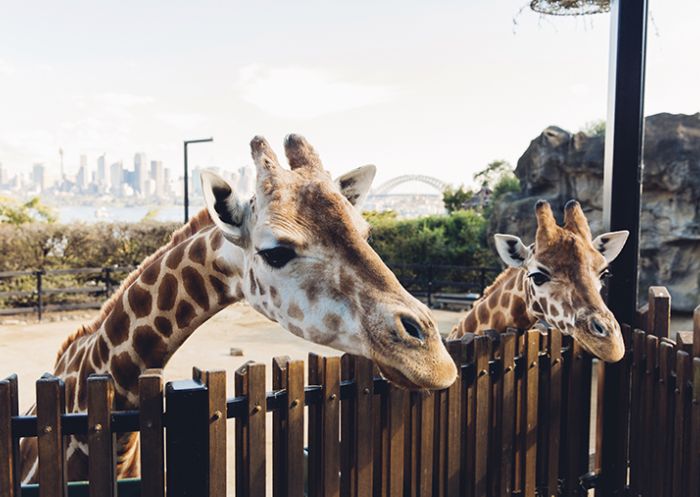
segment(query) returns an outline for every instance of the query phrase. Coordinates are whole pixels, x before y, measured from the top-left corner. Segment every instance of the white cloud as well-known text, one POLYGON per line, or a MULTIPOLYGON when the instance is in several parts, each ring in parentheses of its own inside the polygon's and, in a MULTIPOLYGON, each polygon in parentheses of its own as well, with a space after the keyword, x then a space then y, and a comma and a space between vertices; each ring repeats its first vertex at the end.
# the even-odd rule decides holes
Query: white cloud
POLYGON ((316 69, 300 67, 269 67, 253 64, 240 69, 236 88, 241 99, 274 116, 292 119, 309 119, 332 113, 354 109, 393 100, 398 94, 397 89, 388 86, 370 85, 360 83, 341 81, 324 71, 316 69))
POLYGON ((163 122, 181 131, 188 131, 198 129, 207 119, 204 115, 196 113, 168 112, 157 113, 157 118, 163 122))

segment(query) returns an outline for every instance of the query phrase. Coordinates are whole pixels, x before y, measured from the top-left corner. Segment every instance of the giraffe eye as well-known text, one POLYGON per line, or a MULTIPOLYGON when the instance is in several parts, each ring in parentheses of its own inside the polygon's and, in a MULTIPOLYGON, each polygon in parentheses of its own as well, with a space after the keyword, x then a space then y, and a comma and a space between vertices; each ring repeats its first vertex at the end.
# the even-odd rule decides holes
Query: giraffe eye
POLYGON ((259 251, 258 253, 265 261, 269 265, 274 268, 280 268, 286 265, 286 264, 297 256, 296 252, 292 249, 287 247, 279 246, 274 248, 259 251))
POLYGON ((550 277, 543 273, 539 272, 535 272, 528 275, 528 277, 532 279, 533 283, 537 286, 540 286, 545 283, 549 281, 550 281, 550 277))
POLYGON ((612 272, 608 269, 606 268, 600 273, 599 278, 604 281, 605 281, 611 277, 612 277, 612 272))

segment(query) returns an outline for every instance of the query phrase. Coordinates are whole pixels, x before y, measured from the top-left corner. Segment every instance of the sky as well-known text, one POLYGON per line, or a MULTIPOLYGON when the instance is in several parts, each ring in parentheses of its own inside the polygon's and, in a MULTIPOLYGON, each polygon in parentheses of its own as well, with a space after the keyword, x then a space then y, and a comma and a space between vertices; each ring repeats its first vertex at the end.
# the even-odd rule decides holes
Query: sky
MULTIPOLYGON (((43 162, 57 172, 60 147, 64 150, 66 173, 75 173, 82 153, 94 169, 97 156, 105 152, 109 163, 121 160, 131 168, 135 152, 143 152, 178 172, 182 166, 182 140, 212 136, 214 143, 191 146, 190 165, 236 169, 251 163, 248 144, 255 134, 264 134, 281 155, 283 136, 291 132, 303 133, 319 152, 326 167, 336 176, 361 164, 374 163, 378 168, 377 184, 401 174, 428 174, 454 184, 471 183, 473 173, 495 158, 515 163, 528 145, 548 124, 575 131, 605 116, 607 101, 609 14, 570 18, 542 17, 530 11, 526 0, 285 1, 197 2, 153 0, 148 2, 130 1, 12 2, 4 6, 0 22, 0 162, 10 171, 30 171, 32 163, 43 162)), ((697 60, 700 32, 695 25, 700 16, 698 0, 650 0, 646 115, 662 112, 700 112, 700 65, 697 60)))

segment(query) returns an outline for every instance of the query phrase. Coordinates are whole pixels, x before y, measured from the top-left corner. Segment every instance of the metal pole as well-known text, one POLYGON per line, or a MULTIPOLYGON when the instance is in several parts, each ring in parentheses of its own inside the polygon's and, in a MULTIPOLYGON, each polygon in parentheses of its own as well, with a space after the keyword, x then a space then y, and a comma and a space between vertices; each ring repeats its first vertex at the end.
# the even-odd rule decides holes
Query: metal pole
POLYGON ((41 321, 42 317, 43 309, 43 285, 42 280, 43 276, 43 272, 44 271, 40 270, 35 272, 36 278, 37 304, 38 321, 41 321))
POLYGON ((205 138, 207 139, 188 140, 184 141, 184 223, 186 224, 189 220, 189 190, 188 165, 188 145, 194 143, 198 143, 213 142, 213 138, 205 138))
MULTIPOLYGON (((606 126, 604 177, 603 219, 605 227, 610 230, 628 230, 631 234, 622 252, 613 264, 614 277, 610 281, 607 304, 621 323, 634 324, 637 302, 638 273, 643 157, 645 60, 648 4, 646 0, 613 0, 611 4, 611 23, 608 114, 606 126)), ((629 398, 626 381, 629 365, 629 356, 618 363, 606 365, 600 381, 604 381, 600 486, 596 491, 596 497, 624 495, 627 477, 629 398)))

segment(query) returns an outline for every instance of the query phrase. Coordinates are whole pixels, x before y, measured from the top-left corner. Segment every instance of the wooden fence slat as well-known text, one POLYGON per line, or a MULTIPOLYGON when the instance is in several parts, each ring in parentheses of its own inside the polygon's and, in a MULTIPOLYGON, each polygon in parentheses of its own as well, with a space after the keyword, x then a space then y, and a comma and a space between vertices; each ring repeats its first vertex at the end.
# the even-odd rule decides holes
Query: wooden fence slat
POLYGON ((17 376, 13 374, 0 382, 0 495, 11 497, 20 497, 20 472, 19 441, 12 436, 12 417, 18 415, 18 399, 17 376))
POLYGON ((37 415, 38 448, 39 464, 39 483, 41 490, 41 497, 65 497, 67 493, 67 482, 65 454, 65 440, 63 436, 61 421, 61 416, 65 411, 65 388, 62 380, 46 373, 36 383, 37 415))
POLYGON ((390 497, 403 497, 404 493, 404 475, 405 435, 406 421, 405 416, 407 401, 407 393, 403 390, 390 385, 387 402, 387 428, 389 444, 386 448, 388 459, 388 476, 387 480, 388 488, 387 495, 390 497))
POLYGON ((462 343, 458 341, 449 341, 447 345, 448 351, 455 362, 458 371, 458 375, 455 381, 446 391, 446 418, 445 448, 444 452, 445 460, 445 474, 444 495, 449 496, 459 495, 460 489, 460 471, 462 416, 462 382, 461 375, 462 353, 462 343))
POLYGON ((697 497, 700 495, 700 357, 694 357, 692 362, 693 380, 692 405, 691 422, 691 436, 692 434, 690 453, 690 464, 688 470, 690 477, 688 496, 697 497))
POLYGON ((647 332, 660 338, 665 337, 669 337, 670 323, 671 298, 667 288, 660 286, 651 286, 648 292, 648 301, 649 305, 648 316, 647 332))
MULTIPOLYGON (((356 399, 352 398, 341 402, 341 451, 340 455, 341 473, 341 497, 356 497, 357 493, 356 486, 357 479, 356 466, 356 447, 357 449, 355 426, 355 418, 356 412, 355 405, 356 399)), ((344 354, 341 358, 341 379, 344 381, 355 381, 355 356, 348 354, 344 354)))
POLYGON ((670 459, 669 440, 672 440, 672 436, 674 425, 671 421, 672 417, 669 407, 671 398, 669 388, 671 376, 673 345, 663 341, 659 345, 659 371, 656 396, 657 413, 654 445, 654 464, 657 474, 655 480, 654 494, 660 497, 668 496, 670 492, 669 482, 672 469, 669 463, 670 459))
POLYGON ((538 362, 537 414, 536 422, 537 432, 536 471, 536 489, 540 493, 546 489, 548 481, 548 475, 549 429, 545 428, 550 426, 549 420, 550 412, 550 374, 551 364, 550 341, 552 333, 552 328, 547 326, 545 335, 540 332, 539 343, 539 354, 541 358, 544 354, 543 362, 538 362))
POLYGON ((562 333, 557 329, 551 329, 549 351, 550 357, 549 380, 549 414, 548 418, 549 424, 543 428, 548 431, 547 487, 548 495, 554 497, 558 496, 558 488, 561 426, 562 392, 562 333))
MULTIPOLYGON (((388 455, 384 449, 390 442, 388 438, 385 407, 387 401, 388 387, 377 394, 371 395, 372 423, 373 443, 371 456, 373 463, 373 495, 378 497, 387 495, 388 490, 388 483, 386 477, 388 473, 388 455)), ((376 364, 373 364, 372 374, 373 378, 372 383, 372 390, 374 390, 374 377, 381 377, 381 373, 376 364)))
POLYGON ((114 384, 110 375, 92 375, 87 379, 88 433, 88 445, 89 455, 88 468, 90 497, 112 497, 116 495, 115 435, 111 429, 111 413, 114 401, 114 384))
POLYGON ((673 445, 672 495, 678 497, 688 496, 687 484, 688 474, 687 469, 690 432, 689 427, 689 412, 690 408, 688 383, 691 363, 689 354, 684 351, 678 351, 676 357, 676 387, 674 392, 675 400, 675 411, 673 445))
POLYGON ((291 361, 287 356, 273 359, 273 390, 285 389, 287 394, 287 402, 284 407, 273 412, 273 497, 302 497, 304 492, 304 456, 303 452, 304 442, 304 363, 300 360, 291 361))
POLYGON ((499 488, 501 497, 510 497, 513 489, 513 466, 514 450, 513 441, 515 433, 515 402, 516 398, 515 391, 515 347, 517 336, 515 332, 511 331, 501 336, 501 344, 502 350, 501 355, 503 363, 502 390, 502 397, 501 454, 500 458, 501 470, 501 482, 499 488))
POLYGON ((420 417, 420 393, 413 391, 409 393, 407 407, 407 418, 405 452, 405 473, 404 486, 407 492, 407 497, 415 497, 418 495, 419 473, 420 428, 421 430, 420 417))
POLYGON ((431 497, 433 489, 433 453, 434 433, 435 425, 434 421, 435 407, 435 399, 434 395, 421 393, 419 405, 420 427, 418 469, 420 474, 419 481, 418 495, 421 497, 431 497))
POLYGON ((464 427, 462 437, 462 462, 463 460, 461 485, 465 497, 474 497, 474 479, 476 459, 475 446, 476 448, 476 425, 475 416, 476 412, 475 408, 476 400, 476 382, 475 345, 476 335, 469 333, 462 337, 462 341, 466 355, 466 359, 467 365, 471 367, 466 375, 463 376, 463 387, 465 393, 462 406, 464 427))
POLYGON ((633 335, 633 354, 631 376, 631 395, 630 412, 638 414, 630 416, 629 456, 630 463, 630 491, 634 494, 639 494, 642 487, 643 475, 641 465, 642 458, 643 442, 642 434, 643 406, 645 405, 643 395, 643 389, 645 374, 646 349, 645 344, 645 334, 642 330, 636 329, 633 335))
POLYGON ((523 398, 524 402, 523 419, 522 425, 524 429, 523 436, 524 459, 523 468, 523 497, 535 497, 536 490, 537 438, 538 429, 537 425, 538 415, 538 386, 539 374, 538 361, 540 334, 538 330, 528 330, 526 334, 524 356, 524 393, 523 398))
POLYGON ((587 437, 589 432, 588 421, 588 416, 583 412, 590 399, 584 399, 591 393, 585 389, 586 381, 585 377, 586 372, 584 352, 577 340, 567 339, 569 350, 566 372, 567 377, 566 394, 566 413, 564 433, 566 448, 562 453, 562 460, 565 465, 564 495, 578 495, 579 491, 578 478, 587 472, 588 464, 587 452, 588 448, 587 443, 582 443, 587 437))
POLYGON ((163 409, 163 380, 162 369, 147 369, 139 378, 139 407, 141 474, 141 497, 163 497, 165 488, 164 467, 164 443, 162 417, 163 409))
POLYGON ((490 419, 489 411, 490 395, 490 377, 489 373, 490 339, 486 336, 476 336, 475 341, 476 391, 475 406, 475 444, 473 451, 475 461, 474 468, 474 497, 486 497, 488 490, 488 462, 490 419))
POLYGON ((491 333, 487 333, 490 339, 490 363, 495 366, 490 377, 490 415, 489 438, 489 446, 487 466, 488 466, 487 491, 488 495, 493 496, 498 495, 502 480, 500 472, 501 468, 500 459, 501 455, 502 437, 501 427, 503 423, 502 415, 503 387, 502 352, 502 337, 500 333, 495 332, 491 333))
POLYGON ((654 481, 655 477, 654 458, 653 433, 657 430, 656 419, 657 405, 655 396, 658 370, 657 367, 658 345, 658 340, 656 336, 651 335, 647 335, 645 344, 646 348, 646 362, 644 387, 644 401, 645 405, 642 412, 643 422, 641 433, 644 435, 643 442, 641 466, 641 470, 643 477, 643 483, 641 487, 643 491, 651 492, 655 485, 654 481))
POLYGON ((201 370, 193 367, 193 379, 206 385, 208 394, 209 426, 209 449, 208 453, 209 461, 209 497, 226 497, 227 466, 226 433, 227 429, 226 380, 226 370, 201 370))
POLYGON ((432 493, 433 497, 445 497, 446 467, 447 422, 447 394, 445 389, 431 393, 434 398, 434 430, 433 453, 433 489, 432 493))
POLYGON ((265 365, 249 361, 240 367, 235 373, 235 391, 237 396, 246 396, 248 401, 245 413, 236 419, 236 445, 238 450, 236 460, 236 495, 240 497, 253 497, 265 495, 266 481, 266 402, 265 365))
POLYGON ((322 399, 319 404, 309 409, 309 496, 314 497, 330 497, 339 496, 339 471, 340 467, 339 436, 340 392, 340 357, 322 357, 309 353, 309 384, 322 385, 322 399))
POLYGON ((356 384, 355 401, 355 439, 356 447, 355 451, 356 459, 355 463, 357 480, 355 486, 358 496, 371 496, 373 491, 373 408, 373 365, 371 361, 358 355, 355 359, 355 380, 356 384))

